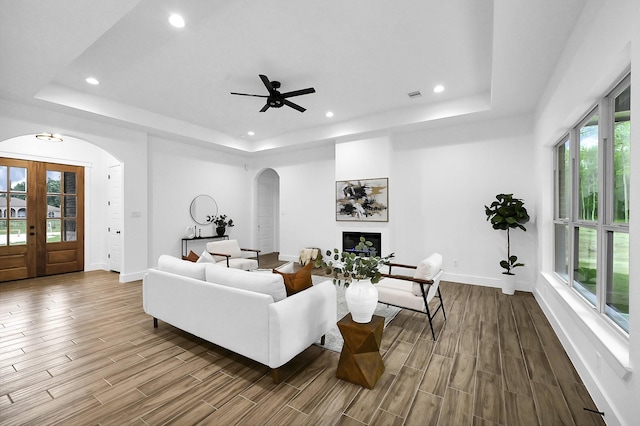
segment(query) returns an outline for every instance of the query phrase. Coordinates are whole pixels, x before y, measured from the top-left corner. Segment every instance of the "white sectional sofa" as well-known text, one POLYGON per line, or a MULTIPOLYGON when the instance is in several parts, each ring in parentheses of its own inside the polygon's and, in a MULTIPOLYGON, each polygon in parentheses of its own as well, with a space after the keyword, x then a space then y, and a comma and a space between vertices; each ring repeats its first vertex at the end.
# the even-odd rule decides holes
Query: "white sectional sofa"
POLYGON ((149 269, 143 280, 143 307, 145 312, 154 317, 154 327, 158 326, 158 319, 220 346, 271 367, 274 383, 279 383, 278 368, 320 339, 324 342, 324 335, 336 324, 336 290, 330 279, 287 297, 282 276, 274 273, 252 272, 223 267, 212 263, 194 263, 163 254, 159 259, 157 268, 149 269))

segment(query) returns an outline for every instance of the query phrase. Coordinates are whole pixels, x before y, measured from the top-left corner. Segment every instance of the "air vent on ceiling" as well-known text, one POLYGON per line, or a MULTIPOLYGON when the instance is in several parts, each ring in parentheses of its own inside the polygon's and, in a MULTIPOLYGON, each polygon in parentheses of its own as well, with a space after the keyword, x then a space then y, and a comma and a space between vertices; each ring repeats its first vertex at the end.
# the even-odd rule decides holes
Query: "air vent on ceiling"
POLYGON ((414 98, 421 97, 422 95, 420 91, 416 91, 408 93, 409 98, 414 98))

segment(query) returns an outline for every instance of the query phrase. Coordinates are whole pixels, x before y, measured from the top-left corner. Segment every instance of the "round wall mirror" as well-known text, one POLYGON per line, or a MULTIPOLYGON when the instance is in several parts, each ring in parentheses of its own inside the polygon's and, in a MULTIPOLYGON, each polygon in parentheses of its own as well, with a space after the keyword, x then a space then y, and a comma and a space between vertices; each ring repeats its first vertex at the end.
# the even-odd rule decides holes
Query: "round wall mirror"
POLYGON ((197 224, 204 225, 211 224, 218 212, 218 207, 216 202, 211 196, 205 195, 199 195, 192 200, 190 207, 190 213, 192 218, 197 224))

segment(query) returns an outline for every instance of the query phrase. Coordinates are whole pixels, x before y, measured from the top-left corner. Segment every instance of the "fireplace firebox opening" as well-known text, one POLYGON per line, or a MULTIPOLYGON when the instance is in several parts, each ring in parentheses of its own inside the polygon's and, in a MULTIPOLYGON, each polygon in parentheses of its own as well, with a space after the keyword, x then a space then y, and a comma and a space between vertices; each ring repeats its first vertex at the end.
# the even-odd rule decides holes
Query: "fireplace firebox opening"
POLYGON ((375 251, 375 255, 381 256, 381 233, 357 232, 343 232, 342 250, 348 252, 354 252, 358 254, 367 256, 371 253, 365 252, 360 252, 354 249, 359 244, 361 236, 365 238, 365 240, 369 241, 373 244, 372 247, 375 251))

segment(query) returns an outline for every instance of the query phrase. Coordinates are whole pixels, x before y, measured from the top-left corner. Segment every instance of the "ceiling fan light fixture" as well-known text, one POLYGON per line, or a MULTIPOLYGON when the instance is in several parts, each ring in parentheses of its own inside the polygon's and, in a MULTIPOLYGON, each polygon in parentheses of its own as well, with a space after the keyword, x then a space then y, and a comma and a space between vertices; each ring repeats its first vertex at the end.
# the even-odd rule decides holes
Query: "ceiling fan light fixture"
POLYGON ((88 77, 85 79, 86 83, 87 83, 91 85, 98 85, 100 84, 99 80, 94 77, 88 77))
POLYGON ((247 135, 252 136, 256 135, 254 134, 256 133, 252 131, 248 131, 247 134, 247 135))
POLYGON ((58 134, 50 133, 39 133, 41 134, 36 134, 35 137, 40 140, 51 142, 62 142, 63 140, 62 135, 58 134))
POLYGON ((445 89, 443 85, 437 85, 433 88, 433 92, 436 93, 440 93, 444 91, 445 89))
POLYGON ((331 111, 327 111, 329 112, 326 112, 325 116, 328 118, 330 118, 334 116, 334 113, 331 111))
POLYGON ((183 17, 181 15, 177 14, 171 14, 168 19, 170 24, 174 27, 177 28, 184 28, 185 26, 185 21, 183 17))

